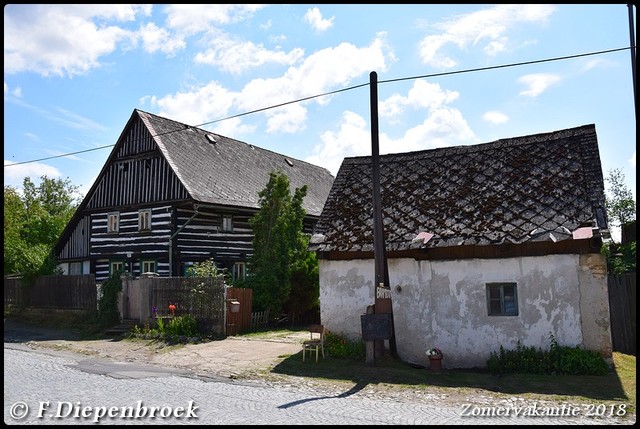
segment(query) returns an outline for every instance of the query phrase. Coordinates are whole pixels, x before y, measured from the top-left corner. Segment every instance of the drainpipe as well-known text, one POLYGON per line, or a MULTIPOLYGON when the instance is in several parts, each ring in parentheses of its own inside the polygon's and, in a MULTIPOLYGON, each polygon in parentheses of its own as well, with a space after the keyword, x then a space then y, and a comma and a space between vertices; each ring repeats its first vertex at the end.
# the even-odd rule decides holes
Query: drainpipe
POLYGON ((186 226, 200 213, 198 211, 200 206, 196 205, 194 206, 195 212, 174 234, 173 233, 170 237, 168 245, 169 249, 169 277, 172 277, 173 273, 173 265, 172 267, 173 259, 172 255, 173 253, 173 240, 182 230, 186 226))

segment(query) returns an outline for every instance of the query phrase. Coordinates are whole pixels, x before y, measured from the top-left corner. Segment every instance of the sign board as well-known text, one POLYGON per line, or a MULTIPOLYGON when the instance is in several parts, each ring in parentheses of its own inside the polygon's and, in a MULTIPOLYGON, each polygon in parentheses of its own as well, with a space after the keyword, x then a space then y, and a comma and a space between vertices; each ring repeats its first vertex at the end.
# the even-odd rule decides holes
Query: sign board
POLYGON ((361 315, 362 335, 364 341, 372 341, 388 339, 392 338, 392 321, 390 313, 379 313, 375 314, 369 314, 361 315))

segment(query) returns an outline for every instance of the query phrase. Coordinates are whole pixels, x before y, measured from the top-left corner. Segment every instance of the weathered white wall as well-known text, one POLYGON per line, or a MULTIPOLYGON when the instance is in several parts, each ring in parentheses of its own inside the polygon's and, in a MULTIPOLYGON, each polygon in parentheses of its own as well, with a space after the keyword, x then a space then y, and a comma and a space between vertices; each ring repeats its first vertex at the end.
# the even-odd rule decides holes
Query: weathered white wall
MULTIPOLYGON (((515 348, 519 339, 522 345, 548 349, 551 333, 561 345, 578 346, 611 354, 611 344, 606 276, 602 270, 604 261, 597 255, 584 256, 572 255, 549 255, 551 256, 502 259, 484 259, 445 261, 418 261, 411 259, 389 259, 388 263, 392 298, 397 352, 401 360, 428 366, 427 349, 438 346, 444 353, 443 368, 485 367, 491 352, 498 350, 500 345, 508 349, 515 348), (486 284, 490 282, 515 282, 517 286, 519 316, 487 316, 486 284)), ((329 330, 352 339, 361 339, 361 316, 374 301, 374 260, 358 260, 338 261, 320 260, 320 287, 321 321, 329 330)))

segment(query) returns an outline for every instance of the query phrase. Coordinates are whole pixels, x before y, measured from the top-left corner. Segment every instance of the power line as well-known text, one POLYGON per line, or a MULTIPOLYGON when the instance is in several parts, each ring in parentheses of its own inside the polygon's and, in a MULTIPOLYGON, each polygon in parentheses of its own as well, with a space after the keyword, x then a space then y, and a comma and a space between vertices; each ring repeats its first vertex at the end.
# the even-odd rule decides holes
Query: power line
MULTIPOLYGON (((635 45, 629 47, 619 48, 572 55, 540 60, 536 60, 493 66, 438 73, 399 78, 378 81, 378 84, 392 83, 402 81, 445 76, 466 73, 528 65, 556 61, 610 53, 630 49, 635 49, 635 45)), ((320 94, 306 97, 270 106, 234 115, 193 126, 200 127, 231 119, 240 117, 276 108, 317 98, 336 94, 342 92, 348 91, 370 85, 367 83, 356 85, 320 94)), ((79 154, 115 146, 111 144, 81 151, 74 152, 48 157, 27 161, 18 162, 4 165, 4 167, 8 167, 47 160, 79 154)), ((183 130, 185 128, 182 128, 150 136, 151 138, 183 130)))

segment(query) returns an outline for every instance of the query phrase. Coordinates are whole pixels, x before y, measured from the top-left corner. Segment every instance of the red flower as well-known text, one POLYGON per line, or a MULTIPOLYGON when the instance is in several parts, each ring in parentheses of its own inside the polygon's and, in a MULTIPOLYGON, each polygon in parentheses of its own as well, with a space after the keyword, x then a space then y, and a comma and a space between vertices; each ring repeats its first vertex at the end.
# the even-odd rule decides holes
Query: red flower
POLYGON ((169 309, 172 315, 176 314, 175 313, 176 307, 177 306, 173 304, 169 304, 169 309))

